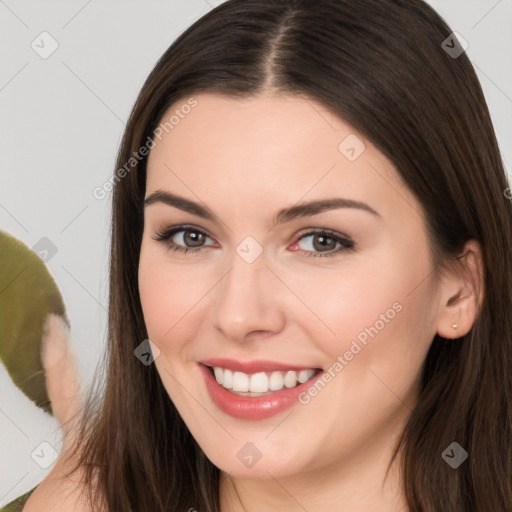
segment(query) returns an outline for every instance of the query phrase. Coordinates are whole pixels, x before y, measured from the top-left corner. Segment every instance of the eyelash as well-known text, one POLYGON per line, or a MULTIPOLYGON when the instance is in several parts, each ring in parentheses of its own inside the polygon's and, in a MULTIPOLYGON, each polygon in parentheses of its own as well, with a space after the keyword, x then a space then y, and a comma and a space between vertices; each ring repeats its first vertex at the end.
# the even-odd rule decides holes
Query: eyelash
MULTIPOLYGON (((312 251, 299 250, 305 257, 329 257, 340 253, 354 250, 354 243, 350 238, 341 236, 335 232, 327 229, 308 231, 301 235, 294 244, 310 236, 319 234, 328 235, 327 238, 331 239, 341 244, 343 247, 324 253, 315 253, 312 251)), ((180 232, 192 232, 200 234, 210 238, 205 232, 192 226, 178 226, 169 229, 161 233, 157 233, 153 239, 159 242, 169 241, 168 245, 169 250, 177 251, 183 253, 200 251, 208 246, 197 247, 183 247, 168 240, 180 232)))

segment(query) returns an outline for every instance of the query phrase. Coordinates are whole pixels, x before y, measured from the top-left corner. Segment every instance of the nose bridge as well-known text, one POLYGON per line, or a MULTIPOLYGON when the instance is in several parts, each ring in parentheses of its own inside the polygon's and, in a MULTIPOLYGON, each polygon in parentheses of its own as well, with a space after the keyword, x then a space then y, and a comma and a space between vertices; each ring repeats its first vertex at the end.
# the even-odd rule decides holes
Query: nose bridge
POLYGON ((276 291, 270 283, 274 281, 272 272, 267 268, 267 260, 264 253, 255 246, 249 239, 243 242, 237 247, 229 261, 230 269, 219 284, 214 312, 213 322, 217 329, 221 330, 226 337, 241 341, 250 333, 254 331, 276 331, 282 328, 284 316, 276 299, 276 291))

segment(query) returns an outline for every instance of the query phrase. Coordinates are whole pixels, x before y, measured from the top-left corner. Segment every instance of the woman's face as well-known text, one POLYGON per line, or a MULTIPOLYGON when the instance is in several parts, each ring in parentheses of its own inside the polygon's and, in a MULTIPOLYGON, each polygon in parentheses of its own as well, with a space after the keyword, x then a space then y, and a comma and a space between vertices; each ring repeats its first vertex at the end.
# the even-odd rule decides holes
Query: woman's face
POLYGON ((230 474, 245 478, 277 478, 306 472, 324 475, 369 461, 385 460, 416 399, 421 367, 434 336, 439 309, 439 287, 434 277, 421 205, 405 187, 389 160, 351 127, 315 101, 289 96, 259 96, 243 100, 204 92, 174 105, 161 122, 175 116, 159 133, 149 157, 143 234, 139 271, 140 296, 149 338, 158 348, 155 364, 166 390, 196 440, 213 463, 230 474), (154 240, 171 229, 175 231, 165 240, 154 240))

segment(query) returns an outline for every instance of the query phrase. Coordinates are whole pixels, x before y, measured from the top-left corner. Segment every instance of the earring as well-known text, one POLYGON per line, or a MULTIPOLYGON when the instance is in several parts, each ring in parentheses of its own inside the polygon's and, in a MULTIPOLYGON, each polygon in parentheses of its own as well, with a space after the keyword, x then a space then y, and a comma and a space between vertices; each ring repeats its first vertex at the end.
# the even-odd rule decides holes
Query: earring
POLYGON ((455 322, 452 326, 453 329, 457 329, 457 325, 455 322))

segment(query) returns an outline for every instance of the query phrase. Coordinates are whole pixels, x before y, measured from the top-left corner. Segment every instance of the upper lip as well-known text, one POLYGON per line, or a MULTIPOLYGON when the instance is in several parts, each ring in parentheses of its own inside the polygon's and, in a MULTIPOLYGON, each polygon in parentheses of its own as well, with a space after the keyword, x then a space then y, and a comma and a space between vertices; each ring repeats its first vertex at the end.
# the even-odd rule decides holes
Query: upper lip
POLYGON ((250 374, 261 372, 266 372, 292 370, 299 371, 309 369, 317 369, 313 366, 309 365, 299 365, 266 360, 258 360, 242 361, 225 358, 212 358, 199 361, 201 364, 212 367, 219 367, 224 369, 228 369, 232 371, 238 371, 243 373, 250 374))

